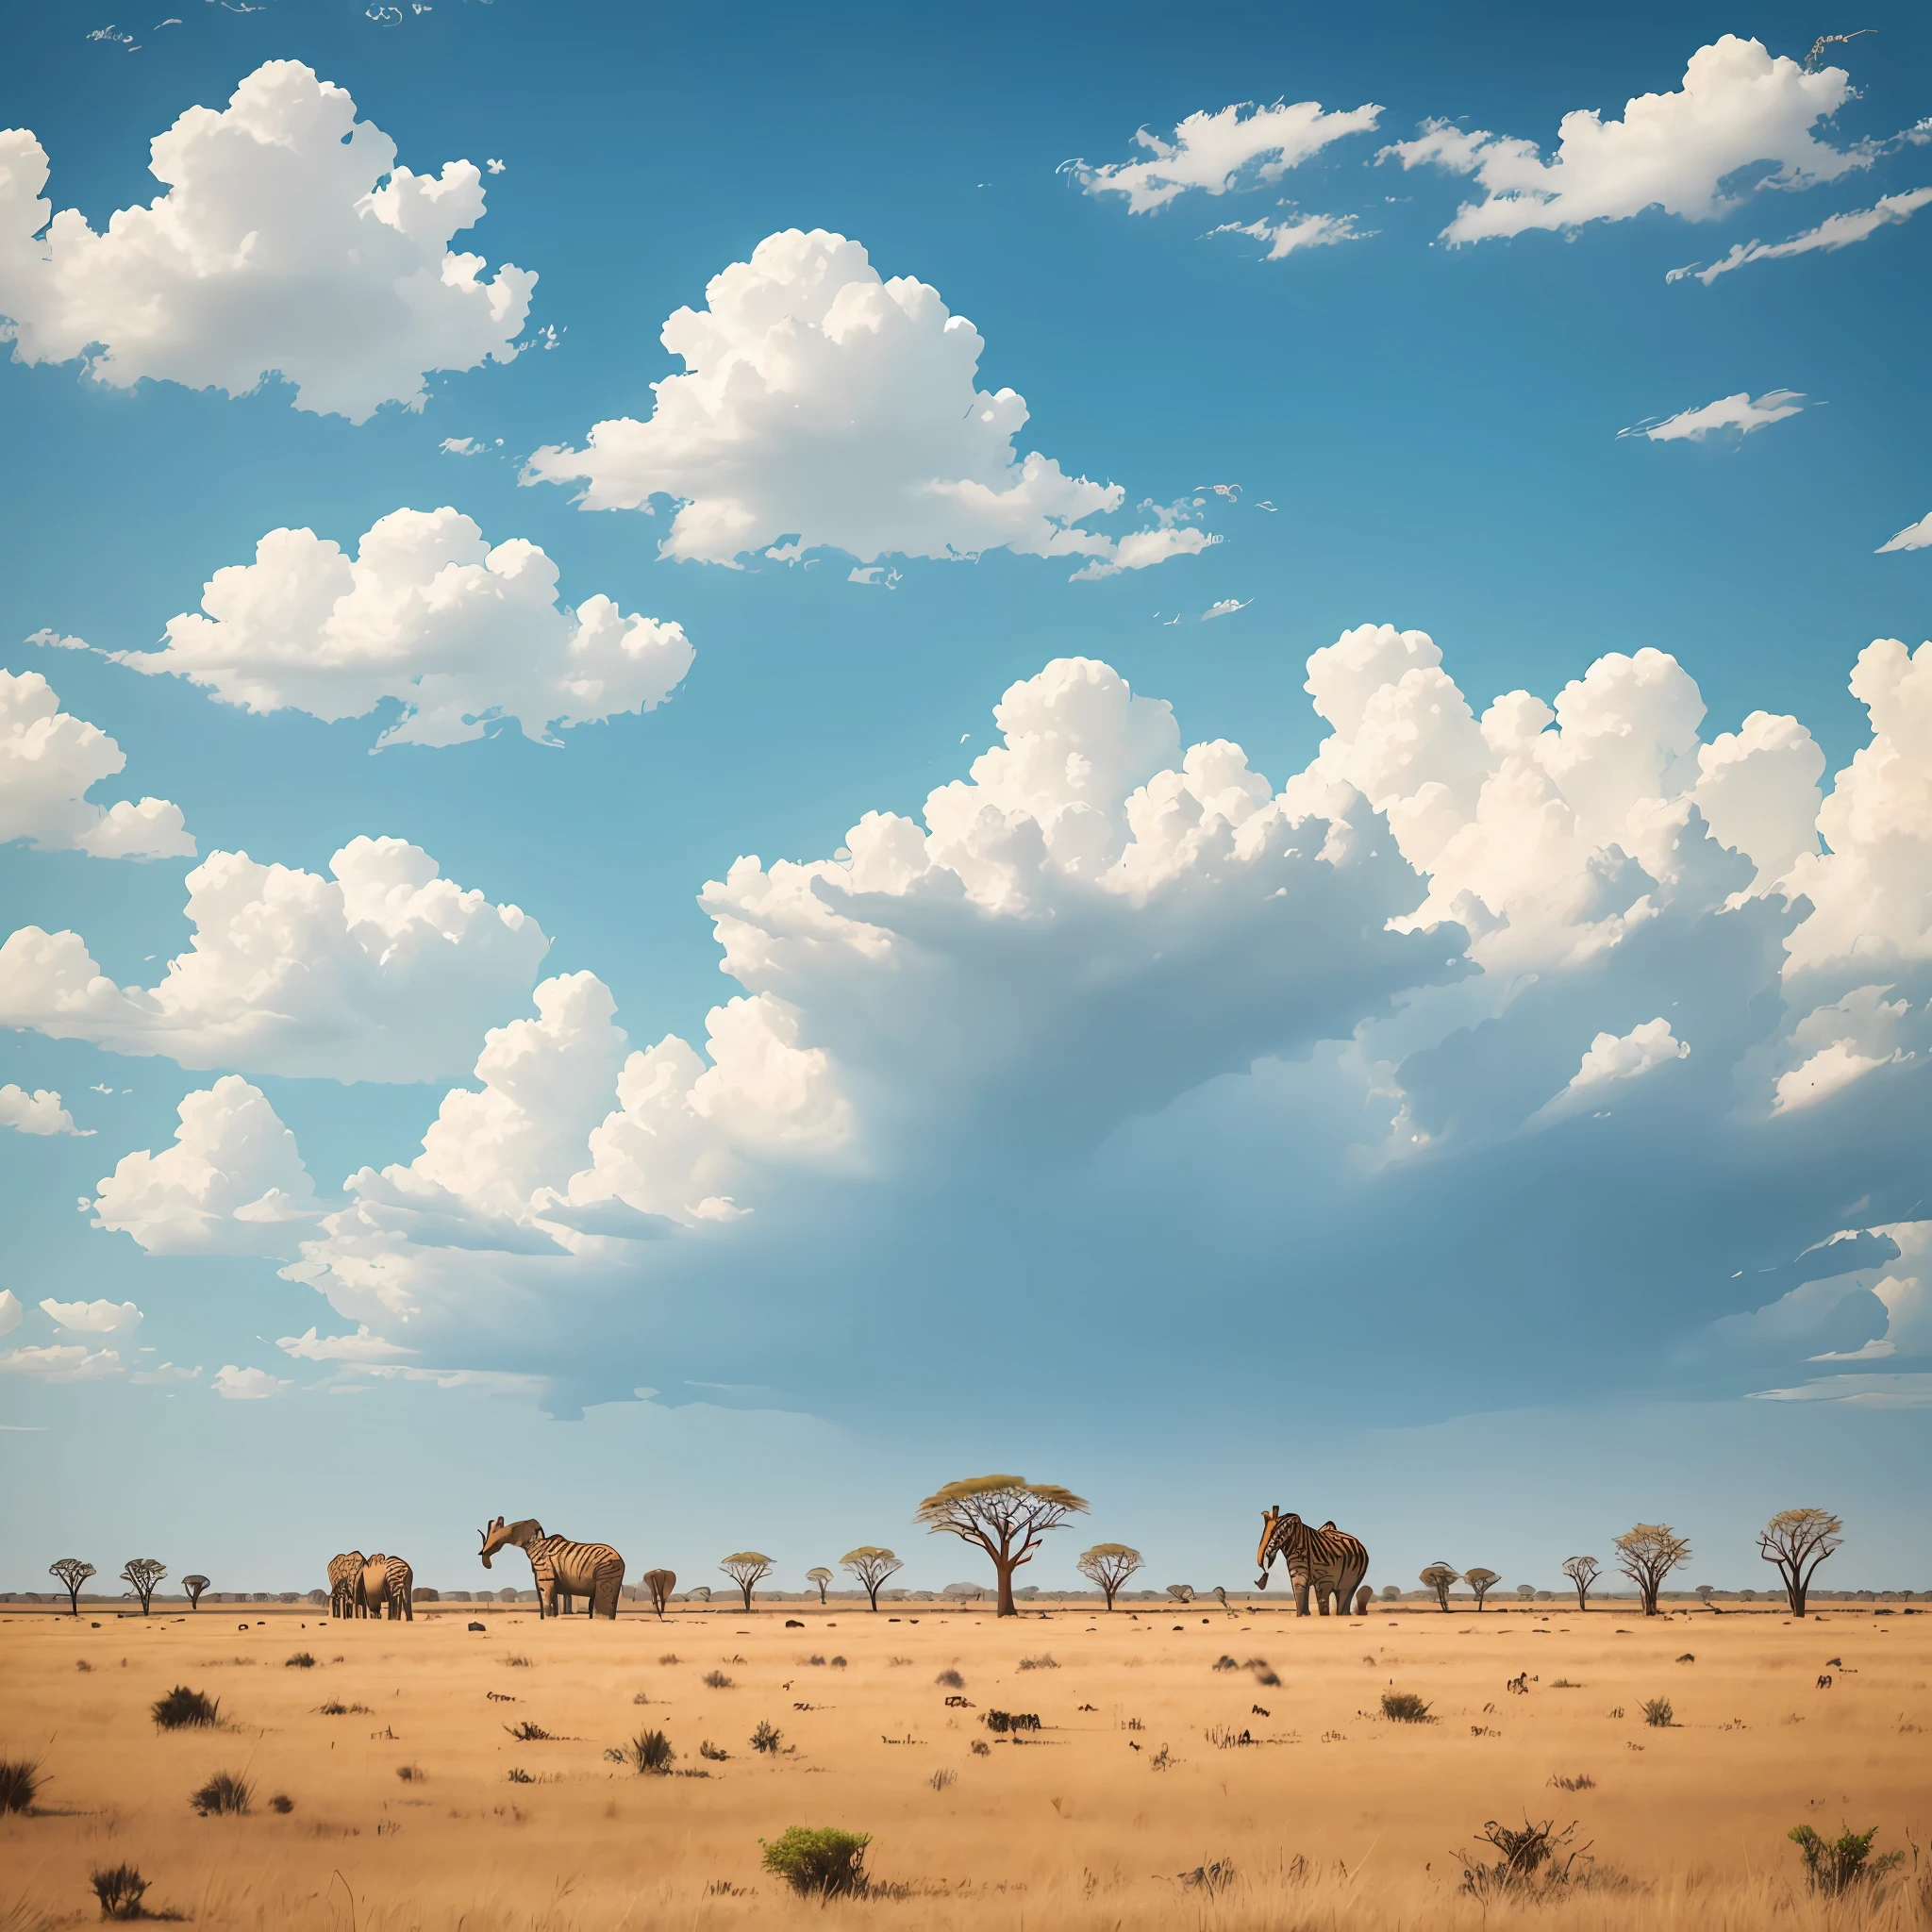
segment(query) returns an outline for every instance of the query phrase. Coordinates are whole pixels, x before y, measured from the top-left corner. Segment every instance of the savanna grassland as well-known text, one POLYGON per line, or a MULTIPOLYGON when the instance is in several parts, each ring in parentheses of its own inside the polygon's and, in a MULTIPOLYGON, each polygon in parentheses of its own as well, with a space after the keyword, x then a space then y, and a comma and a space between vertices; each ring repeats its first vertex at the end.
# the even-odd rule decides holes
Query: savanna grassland
POLYGON ((902 1932, 998 1925, 1116 1932, 1143 1927, 1695 1927, 1932 1925, 1919 1848, 1932 1824, 1932 1618, 1698 1612, 1644 1620, 1630 1607, 1444 1614, 1409 1606, 1359 1620, 1298 1620, 1275 1610, 1070 1607, 1006 1621, 953 1606, 720 1607, 597 1623, 446 1606, 404 1626, 245 1606, 0 1619, 1 1754, 40 1760, 35 1808, 0 1819, 0 1925, 7 1932, 98 1922, 90 1870, 129 1863, 146 1879, 145 1908, 210 1928, 736 1928, 833 1921, 902 1932), (1574 1824, 1573 1882, 1539 1898, 1468 1895, 1458 1857, 1495 1857, 1474 1835, 1490 1820, 1574 1824), (796 1824, 868 1832, 869 1897, 799 1901, 760 1866, 760 1843, 796 1824), (1905 1863, 1836 1899, 1807 1890, 1789 1829, 1807 1823, 1826 1836, 1870 1827, 1905 1863), (176 1685, 219 1700, 219 1724, 159 1730, 149 1709, 176 1685), (190 1795, 225 1770, 251 1787, 246 1814, 197 1816, 190 1795), (668 1772, 643 1774, 608 1756, 655 1728, 676 1753, 668 1772), (1425 1722, 1391 1722, 1380 1707, 1389 1691, 1424 1701, 1425 1722), (1039 1715, 1040 1731, 990 1732, 991 1710, 1039 1715), (1674 1722, 1646 1724, 1641 1707, 1661 1697, 1674 1722), (778 1731, 775 1751, 751 1748, 760 1724, 778 1731))

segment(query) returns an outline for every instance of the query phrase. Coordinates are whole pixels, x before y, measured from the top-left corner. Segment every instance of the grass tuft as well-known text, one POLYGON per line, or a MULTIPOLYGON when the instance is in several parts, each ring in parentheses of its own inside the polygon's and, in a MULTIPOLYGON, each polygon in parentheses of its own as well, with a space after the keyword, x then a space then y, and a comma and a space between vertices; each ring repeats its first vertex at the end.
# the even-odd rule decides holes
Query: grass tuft
POLYGON ((706 1686, 715 1689, 732 1688, 733 1681, 730 1676, 719 1670, 714 1669, 705 1674, 702 1681, 706 1686))
POLYGON ((245 1777, 225 1771, 214 1773, 206 1783, 190 1795, 191 1806, 200 1816, 229 1815, 245 1815, 251 1808, 253 1790, 245 1777))
POLYGON ((1674 1717, 1673 1706, 1669 1698, 1657 1697, 1644 1701, 1641 1707, 1642 1719, 1646 1725, 1662 1728, 1674 1726, 1674 1717))
POLYGON ((42 1780, 39 1761, 23 1758, 0 1758, 0 1814, 25 1813, 32 1807, 42 1780))
POLYGON ((1383 1693, 1380 1703, 1383 1715, 1391 1721, 1411 1724, 1427 1724, 1435 1721, 1431 1715, 1431 1706, 1415 1693, 1391 1691, 1383 1693))
POLYGON ((515 1724, 503 1726, 516 1741, 532 1741, 550 1740, 553 1735, 533 1721, 522 1721, 515 1724))
POLYGON ((1049 1654, 1041 1654, 1036 1657, 1023 1657, 1019 1660, 1018 1667, 1020 1671, 1047 1670, 1056 1670, 1059 1668, 1058 1661, 1049 1654))
POLYGON ((647 1728, 638 1733, 623 1750, 624 1759, 640 1774, 662 1775, 670 1773, 676 1755, 665 1732, 660 1729, 647 1728))
POLYGON ((752 1750, 761 1753, 775 1755, 781 1750, 782 1733, 767 1721, 760 1721, 749 1740, 752 1750))
POLYGON ((292 1668, 310 1669, 316 1667, 317 1659, 306 1650, 292 1655, 285 1660, 285 1667, 292 1668))
POLYGON ((149 1884, 134 1865, 124 1863, 111 1868, 97 1867, 89 1873, 89 1882, 100 1905, 100 1914, 103 1920, 135 1920, 146 1917, 142 1901, 149 1884))
POLYGON ((219 1723, 219 1700, 211 1700, 205 1693, 185 1686, 176 1686, 151 1706, 151 1717, 158 1728, 169 1730, 187 1727, 212 1727, 219 1723))

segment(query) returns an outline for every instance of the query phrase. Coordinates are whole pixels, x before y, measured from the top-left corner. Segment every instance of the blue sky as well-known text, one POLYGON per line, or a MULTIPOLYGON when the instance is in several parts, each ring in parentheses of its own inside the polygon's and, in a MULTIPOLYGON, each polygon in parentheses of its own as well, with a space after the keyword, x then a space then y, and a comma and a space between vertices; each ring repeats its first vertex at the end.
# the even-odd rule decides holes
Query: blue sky
POLYGON ((1386 1581, 1440 1556, 1533 1581, 1641 1517, 1688 1524, 1713 1581, 1757 1582, 1753 1524, 1800 1501, 1846 1514, 1845 1581, 1923 1587, 1932 1282, 1924 1152, 1932 1032, 1932 668, 1922 313, 1932 208, 1928 27, 1904 7, 1809 63, 1814 16, 1652 8, 1574 27, 1533 11, 1221 9, 1180 40, 1152 8, 1091 24, 994 8, 974 34, 898 8, 654 19, 622 7, 260 5, 110 24, 64 1, 13 21, 0 135, 0 313, 7 314, 0 721, 0 1166, 10 1210, 0 1388, 24 1526, 11 1588, 90 1538, 287 1588, 346 1541, 408 1549, 420 1575, 467 1582, 470 1522, 522 1511, 692 1574, 750 1542, 797 1569, 859 1541, 907 1542, 918 1495, 958 1473, 1016 1466, 1074 1486, 1164 1573, 1233 1585, 1268 1502, 1358 1528, 1386 1581), (199 1499, 208 1469, 239 1470, 254 1508, 199 1499))

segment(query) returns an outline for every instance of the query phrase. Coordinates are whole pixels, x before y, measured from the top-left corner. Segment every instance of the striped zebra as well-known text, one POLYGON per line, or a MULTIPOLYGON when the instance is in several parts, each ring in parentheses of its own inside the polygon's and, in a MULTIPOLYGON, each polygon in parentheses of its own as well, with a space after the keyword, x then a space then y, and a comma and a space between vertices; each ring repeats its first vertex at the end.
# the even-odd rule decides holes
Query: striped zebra
POLYGON ((1308 1616, 1311 1585, 1321 1616, 1329 1616, 1331 1596, 1337 1600, 1337 1614, 1345 1615, 1369 1568, 1369 1552, 1358 1539, 1339 1530, 1331 1520, 1318 1529, 1308 1526, 1295 1512, 1282 1513, 1277 1506, 1263 1512, 1264 1526, 1257 1556, 1261 1572, 1257 1588, 1267 1589, 1271 1565, 1278 1555, 1283 1559, 1293 1586, 1297 1615, 1308 1616))
POLYGON ((391 1620, 413 1621, 412 1598, 413 1572, 405 1558, 378 1552, 363 1560, 358 1583, 358 1593, 363 1614, 379 1619, 386 1603, 391 1620))
POLYGON ((608 1544, 577 1542, 559 1536, 547 1535, 537 1519, 525 1519, 507 1524, 501 1515, 481 1535, 480 1558, 488 1569, 495 1553, 512 1544, 522 1548, 530 1561, 539 1600, 540 1617, 569 1613, 571 1596, 579 1592, 589 1597, 589 1615, 615 1618, 626 1565, 623 1556, 608 1544), (564 1599, 559 1612, 558 1596, 564 1599))
POLYGON ((358 1586, 366 1558, 359 1550, 336 1555, 327 1565, 331 1618, 349 1618, 367 1614, 358 1595, 358 1586))

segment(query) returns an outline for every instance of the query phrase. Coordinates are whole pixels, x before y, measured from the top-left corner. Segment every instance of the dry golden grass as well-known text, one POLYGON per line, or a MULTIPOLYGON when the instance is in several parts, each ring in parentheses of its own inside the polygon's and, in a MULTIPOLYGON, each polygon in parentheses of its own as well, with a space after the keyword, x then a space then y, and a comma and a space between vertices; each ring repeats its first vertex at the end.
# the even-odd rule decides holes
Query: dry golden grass
POLYGON ((1640 1618, 1627 1610, 1375 1614, 1357 1623, 1194 1607, 1059 1610, 1006 1624, 958 1607, 708 1608, 541 1624, 532 1614, 444 1607, 408 1625, 318 1621, 316 1614, 213 1606, 193 1616, 0 1618, 0 1672, 8 1689, 0 1754, 42 1758, 46 1780, 34 1813, 0 1820, 0 1932, 96 1922, 89 1870, 128 1862, 151 1882, 146 1903, 208 1928, 316 1928, 316 1932, 600 1932, 673 1924, 700 1932, 848 1921, 891 1932, 1034 1926, 1058 1932, 1380 1932, 1547 1926, 1551 1932, 1904 1932, 1932 1924, 1917 1847, 1932 1822, 1932 1620, 1837 1613, 1798 1624, 1769 1613, 1640 1618), (1458 1859, 1487 1819, 1577 1821, 1593 1881, 1543 1903, 1463 1897, 1458 1859), (869 1831, 873 1896, 825 1906, 795 1900, 759 1868, 759 1843, 792 1824, 869 1831), (1825 1833, 1878 1825, 1877 1848, 1909 1857, 1886 1884, 1835 1903, 1807 1894, 1788 1830, 1807 1822, 1825 1833), (220 1728, 158 1731, 148 1707, 177 1683, 221 1698, 220 1728), (196 1817, 189 1795, 220 1770, 245 1775, 256 1796, 248 1815, 196 1817), (605 1754, 661 1728, 678 1753, 672 1775, 641 1775, 605 1754), (1379 1707, 1385 1690, 1421 1695, 1433 1722, 1390 1723, 1379 1707), (982 1723, 988 1709, 1040 1713, 1042 1729, 994 1737, 982 1723), (1677 1725, 1645 1726, 1639 1707, 1668 1696, 1677 1725), (761 1723, 781 1733, 776 1753, 752 1751, 761 1723))

